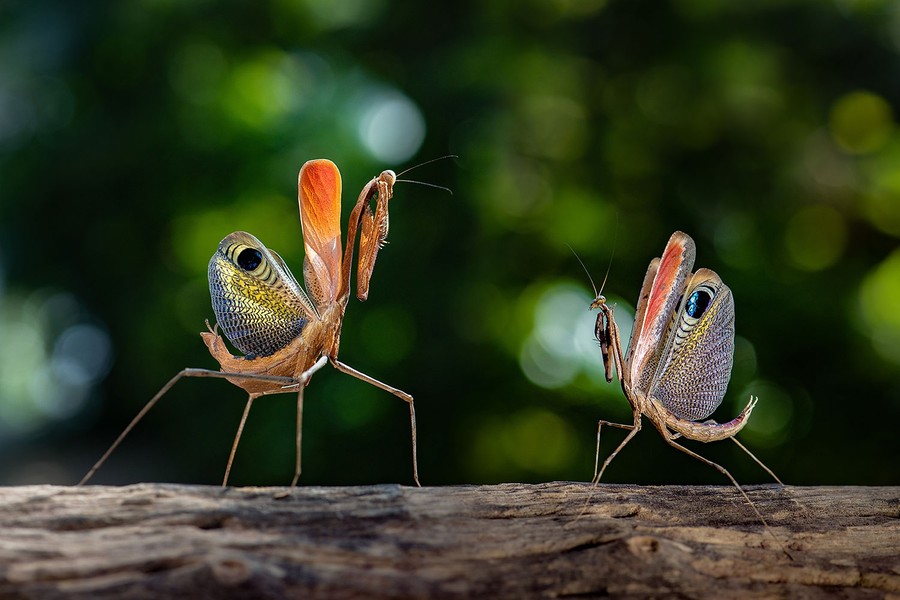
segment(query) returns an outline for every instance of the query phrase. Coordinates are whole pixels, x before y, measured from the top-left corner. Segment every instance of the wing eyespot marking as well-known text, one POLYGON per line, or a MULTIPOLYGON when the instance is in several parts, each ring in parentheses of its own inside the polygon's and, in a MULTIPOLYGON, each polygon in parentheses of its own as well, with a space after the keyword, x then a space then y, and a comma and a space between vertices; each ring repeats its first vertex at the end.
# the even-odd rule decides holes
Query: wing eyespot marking
POLYGON ((692 293, 688 299, 685 312, 689 316, 698 320, 703 315, 710 304, 713 296, 705 289, 698 289, 692 293))
POLYGON ((242 269, 248 272, 252 272, 257 269, 263 260, 262 253, 258 250, 253 248, 245 247, 238 255, 236 261, 237 265, 242 269))

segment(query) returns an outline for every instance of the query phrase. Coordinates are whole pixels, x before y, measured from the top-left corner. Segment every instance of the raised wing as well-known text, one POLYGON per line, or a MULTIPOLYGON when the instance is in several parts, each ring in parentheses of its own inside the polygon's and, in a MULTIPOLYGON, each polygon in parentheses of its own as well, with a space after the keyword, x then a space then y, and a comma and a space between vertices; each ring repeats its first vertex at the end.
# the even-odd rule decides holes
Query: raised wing
POLYGON ((652 380, 649 396, 657 399, 676 416, 693 421, 704 419, 711 415, 723 400, 731 374, 734 346, 734 302, 732 293, 717 274, 707 269, 699 269, 689 281, 670 331, 659 363, 652 380))
POLYGON ((331 303, 337 299, 341 275, 340 220, 341 196, 341 177, 337 166, 329 160, 319 159, 306 162, 301 169, 298 178, 298 198, 306 256, 304 260, 304 277, 307 289, 321 312, 331 303))
POLYGON ((649 389, 662 353, 666 334, 681 299, 682 293, 694 262, 696 252, 693 240, 685 233, 676 230, 670 238, 661 258, 652 260, 645 277, 637 307, 634 326, 625 361, 626 381, 636 390, 646 393, 649 389))
POLYGON ((222 240, 209 263, 208 274, 212 304, 216 319, 226 336, 237 349, 249 356, 268 356, 286 346, 301 333, 306 323, 318 317, 315 308, 279 255, 269 250, 254 236, 245 232, 234 232, 222 240))

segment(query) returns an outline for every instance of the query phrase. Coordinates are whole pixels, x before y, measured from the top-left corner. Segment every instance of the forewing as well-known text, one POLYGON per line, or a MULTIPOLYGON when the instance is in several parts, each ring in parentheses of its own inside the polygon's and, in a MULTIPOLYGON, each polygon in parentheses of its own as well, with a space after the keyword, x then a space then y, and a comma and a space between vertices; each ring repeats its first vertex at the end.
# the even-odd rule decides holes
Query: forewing
POLYGON ((210 261, 208 271, 211 300, 216 319, 226 336, 237 349, 249 356, 268 356, 286 346, 301 333, 306 323, 318 317, 315 308, 281 258, 274 252, 267 249, 257 238, 246 232, 235 232, 223 239, 210 261))
POLYGON ((662 354, 665 336, 680 301, 685 284, 695 259, 695 246, 693 240, 686 234, 676 230, 670 238, 661 258, 652 260, 644 281, 635 317, 635 324, 626 357, 626 379, 635 390, 645 392, 649 389, 662 354))
POLYGON ((340 244, 341 175, 335 164, 329 160, 319 159, 306 162, 300 170, 298 181, 298 197, 305 250, 304 275, 306 286, 321 311, 338 296, 342 258, 340 244))
POLYGON ((704 419, 711 415, 723 400, 731 374, 734 346, 734 300, 731 292, 715 272, 700 268, 689 281, 677 314, 667 338, 663 355, 655 374, 649 395, 657 399, 676 416, 693 421, 704 419))

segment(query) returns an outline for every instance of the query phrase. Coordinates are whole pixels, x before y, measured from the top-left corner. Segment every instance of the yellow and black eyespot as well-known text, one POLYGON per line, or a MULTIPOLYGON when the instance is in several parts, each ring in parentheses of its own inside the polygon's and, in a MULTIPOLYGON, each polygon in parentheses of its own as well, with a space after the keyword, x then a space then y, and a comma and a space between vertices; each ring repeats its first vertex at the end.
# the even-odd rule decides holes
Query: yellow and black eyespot
POLYGON ((243 249, 238 255, 236 263, 237 262, 238 266, 247 271, 252 272, 259 266, 262 261, 262 255, 260 251, 256 249, 247 247, 243 249))
POLYGON ((231 243, 225 250, 224 254, 232 263, 244 271, 250 273, 254 273, 265 260, 261 248, 250 246, 245 243, 231 243))
POLYGON ((244 234, 240 236, 232 235, 240 240, 232 243, 225 248, 224 253, 229 262, 242 272, 263 283, 277 286, 282 276, 279 272, 279 268, 287 273, 289 269, 278 256, 253 238, 257 243, 252 245, 246 242, 252 241, 250 234, 244 234))

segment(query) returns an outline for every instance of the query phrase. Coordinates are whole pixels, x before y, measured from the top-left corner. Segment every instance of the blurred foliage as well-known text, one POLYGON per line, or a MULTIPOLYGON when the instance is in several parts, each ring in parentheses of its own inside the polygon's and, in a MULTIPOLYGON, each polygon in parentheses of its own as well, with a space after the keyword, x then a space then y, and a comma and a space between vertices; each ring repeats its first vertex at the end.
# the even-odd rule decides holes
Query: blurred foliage
MULTIPOLYGON (((699 265, 715 269, 735 293, 738 335, 733 379, 717 420, 730 419, 754 393, 761 400, 742 438, 788 483, 900 484, 900 243, 900 78, 900 6, 886 0, 805 0, 741 3, 702 0, 443 3, 288 0, 229 2, 10 0, 0 3, 0 439, 2 482, 72 483, 79 478, 151 395, 181 367, 216 367, 197 335, 211 315, 205 265, 221 238, 235 229, 251 231, 301 273, 302 246, 295 196, 296 173, 305 160, 326 156, 342 167, 346 206, 368 179, 385 168, 402 169, 452 152, 461 158, 429 164, 406 177, 450 187, 454 193, 399 183, 392 204, 390 244, 381 253, 367 304, 351 300, 343 330, 342 360, 417 397, 421 481, 432 484, 591 478, 597 418, 629 420, 629 408, 618 386, 605 384, 587 307, 593 292, 569 245, 599 281, 610 263, 606 288, 625 330, 648 263, 677 228, 696 239, 699 265)), ((411 482, 407 408, 390 395, 327 368, 316 375, 306 393, 303 483, 411 482)), ((223 381, 188 380, 175 387, 99 473, 96 482, 176 481, 218 483, 244 403, 243 393, 223 381)), ((232 474, 234 484, 287 484, 293 468, 294 398, 286 394, 254 404, 232 474)), ((607 481, 727 483, 715 471, 672 450, 648 429, 612 464, 607 481)), ((698 448, 749 484, 767 479, 733 443, 698 448)), ((622 432, 611 431, 602 448, 609 453, 622 432)))

